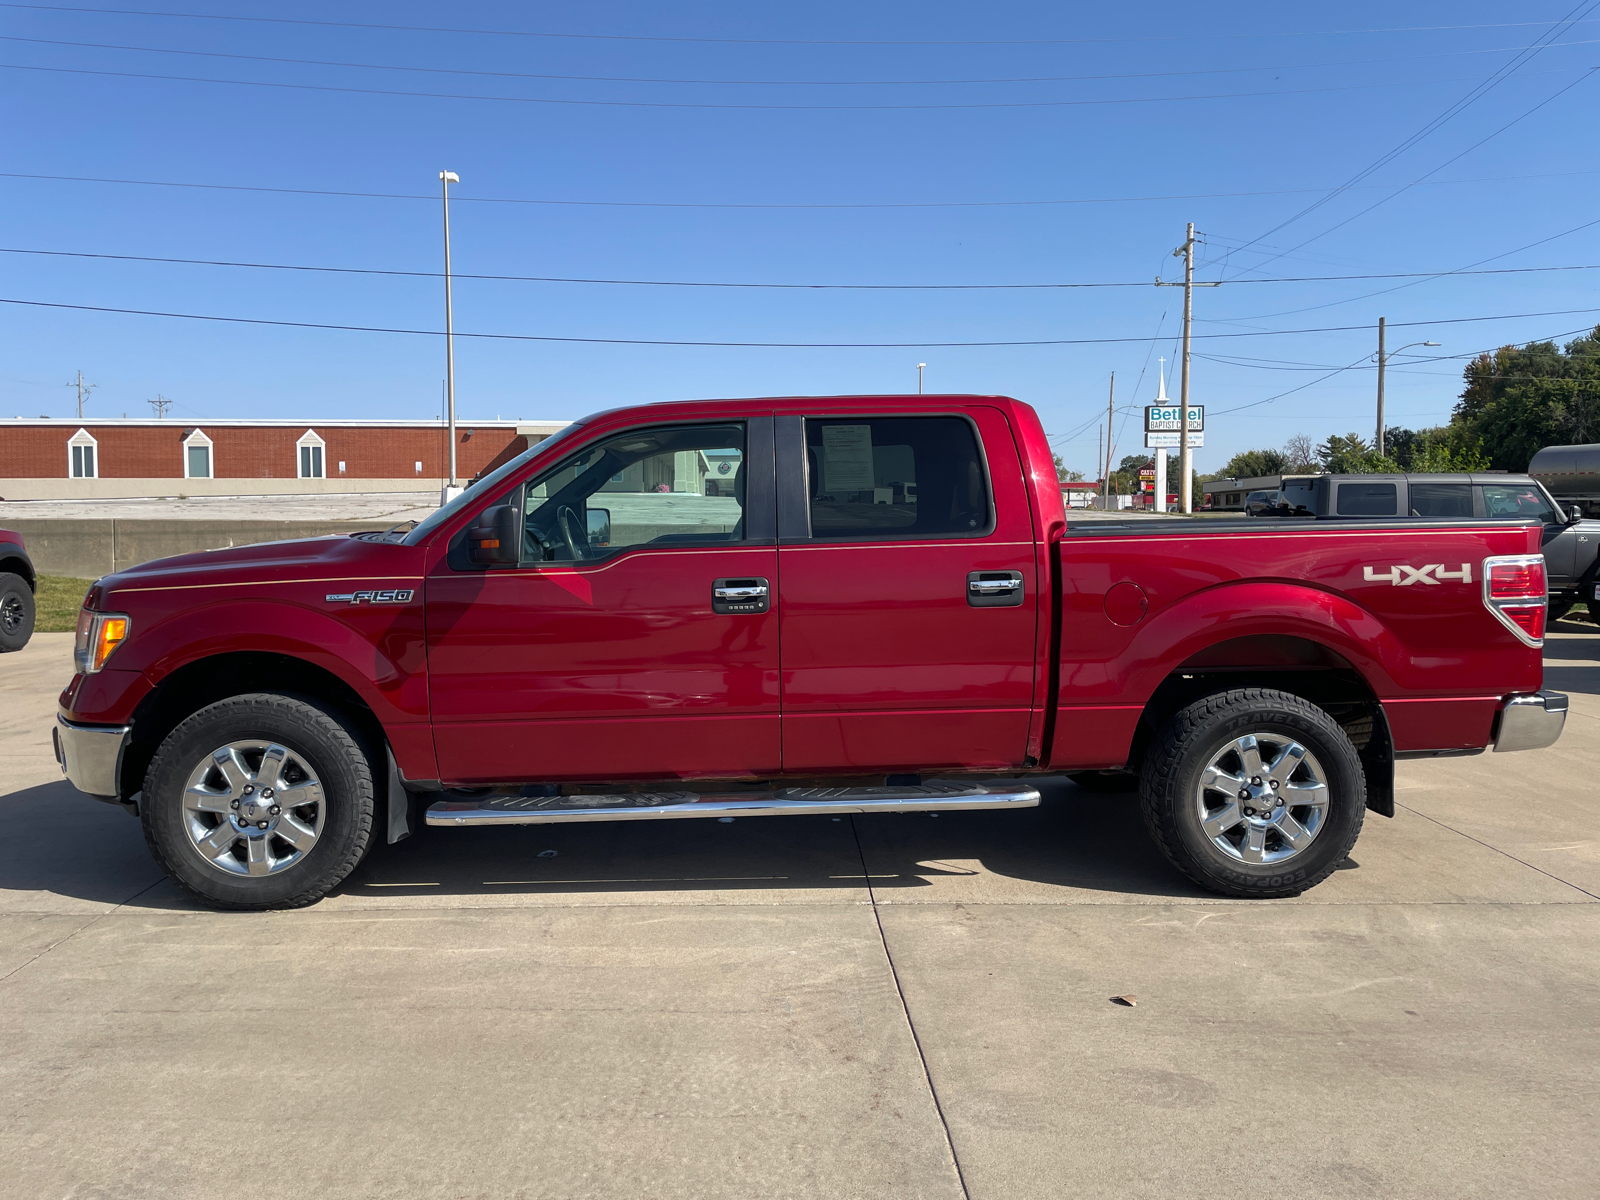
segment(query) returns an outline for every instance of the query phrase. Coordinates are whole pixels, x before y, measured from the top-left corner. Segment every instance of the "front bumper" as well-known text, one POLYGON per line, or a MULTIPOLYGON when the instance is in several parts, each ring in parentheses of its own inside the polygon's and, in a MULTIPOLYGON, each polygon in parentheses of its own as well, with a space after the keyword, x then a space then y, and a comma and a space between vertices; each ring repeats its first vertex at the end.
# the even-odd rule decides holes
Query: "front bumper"
POLYGON ((69 782, 81 791, 97 798, 113 801, 119 800, 122 758, 130 736, 130 727, 81 725, 70 722, 59 714, 53 733, 55 756, 69 782))
POLYGON ((1495 752, 1519 751, 1548 747, 1558 739, 1563 729, 1568 709, 1568 697, 1562 693, 1545 690, 1536 693, 1511 695, 1500 714, 1493 746, 1495 752))

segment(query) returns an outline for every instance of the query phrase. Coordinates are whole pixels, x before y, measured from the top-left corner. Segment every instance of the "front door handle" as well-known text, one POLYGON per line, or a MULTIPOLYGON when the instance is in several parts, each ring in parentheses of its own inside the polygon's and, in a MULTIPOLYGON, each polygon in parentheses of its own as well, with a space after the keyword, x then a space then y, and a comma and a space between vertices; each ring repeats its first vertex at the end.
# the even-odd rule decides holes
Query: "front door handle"
POLYGON ((967 603, 972 607, 1014 607, 1023 605, 1025 595, 1022 574, 1016 571, 978 571, 967 574, 967 603))
POLYGON ((770 603, 769 583, 765 577, 717 579, 713 582, 712 595, 713 612, 720 614, 757 614, 769 611, 770 603))

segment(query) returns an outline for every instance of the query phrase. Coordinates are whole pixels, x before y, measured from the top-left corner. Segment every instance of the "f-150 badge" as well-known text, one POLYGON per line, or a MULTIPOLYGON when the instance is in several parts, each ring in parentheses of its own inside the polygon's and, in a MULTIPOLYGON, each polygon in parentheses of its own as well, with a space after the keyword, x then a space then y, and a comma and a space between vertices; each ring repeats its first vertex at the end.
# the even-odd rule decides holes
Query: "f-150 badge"
POLYGON ((1447 570, 1444 564, 1428 564, 1418 568, 1397 564, 1382 572, 1371 566, 1365 566, 1363 570, 1365 582, 1387 582, 1396 586, 1408 586, 1418 582, 1429 585, 1436 585, 1445 580, 1472 583, 1471 564, 1463 563, 1457 571, 1447 570))
POLYGON ((365 603, 382 604, 411 602, 415 591, 411 589, 388 589, 386 590, 363 590, 350 593, 325 595, 325 601, 331 603, 345 603, 355 605, 365 603))

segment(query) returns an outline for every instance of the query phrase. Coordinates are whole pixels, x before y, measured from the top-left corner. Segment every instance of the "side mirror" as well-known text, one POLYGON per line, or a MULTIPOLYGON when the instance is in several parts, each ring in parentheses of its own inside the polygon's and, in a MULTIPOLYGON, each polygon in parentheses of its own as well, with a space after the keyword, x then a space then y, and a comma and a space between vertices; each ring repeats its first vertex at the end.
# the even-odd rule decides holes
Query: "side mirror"
POLYGON ((587 535, 589 547, 594 548, 608 547, 611 540, 611 516, 609 508, 588 508, 587 513, 587 535))
POLYGON ((471 561, 481 564, 503 564, 514 565, 519 563, 522 537, 522 518, 517 506, 501 505, 484 510, 466 533, 471 561))
POLYGON ((1584 519, 1584 511, 1583 506, 1575 504, 1568 509, 1569 523, 1576 523, 1584 519))

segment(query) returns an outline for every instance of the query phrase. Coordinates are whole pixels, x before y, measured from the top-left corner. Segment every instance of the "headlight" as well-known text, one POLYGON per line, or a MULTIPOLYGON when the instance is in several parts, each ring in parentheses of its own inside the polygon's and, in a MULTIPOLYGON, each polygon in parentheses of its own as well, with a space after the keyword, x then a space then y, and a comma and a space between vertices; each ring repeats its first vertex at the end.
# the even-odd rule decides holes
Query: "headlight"
POLYGON ((118 646, 127 639, 130 631, 130 620, 126 614, 92 612, 86 608, 80 612, 76 633, 74 655, 77 672, 86 674, 98 672, 118 646))

